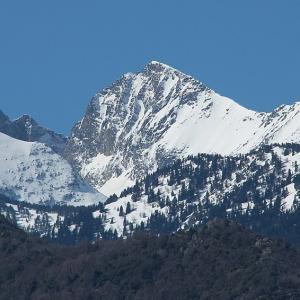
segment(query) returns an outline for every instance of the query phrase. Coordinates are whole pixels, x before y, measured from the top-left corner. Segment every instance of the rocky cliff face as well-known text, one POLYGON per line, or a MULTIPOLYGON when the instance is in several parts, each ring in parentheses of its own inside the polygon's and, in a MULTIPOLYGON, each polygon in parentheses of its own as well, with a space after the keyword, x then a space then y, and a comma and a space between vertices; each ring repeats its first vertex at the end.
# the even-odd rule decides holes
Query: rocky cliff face
POLYGON ((76 167, 84 178, 100 191, 107 195, 121 190, 146 174, 179 158, 190 154, 205 153, 219 153, 225 155, 241 153, 245 153, 262 144, 277 142, 300 142, 300 102, 290 106, 282 106, 271 113, 259 113, 242 107, 230 99, 219 95, 202 83, 179 71, 161 63, 153 61, 147 65, 141 72, 125 74, 122 78, 111 86, 96 94, 92 99, 83 118, 74 126, 64 154, 76 167))

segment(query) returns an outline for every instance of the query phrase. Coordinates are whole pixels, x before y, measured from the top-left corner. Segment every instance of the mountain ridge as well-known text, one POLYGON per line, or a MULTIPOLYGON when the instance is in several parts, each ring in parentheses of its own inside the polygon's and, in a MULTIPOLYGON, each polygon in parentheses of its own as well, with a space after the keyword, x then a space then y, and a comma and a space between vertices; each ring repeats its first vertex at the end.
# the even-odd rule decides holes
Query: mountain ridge
POLYGON ((12 120, 0 110, 0 132, 1 132, 19 140, 31 142, 38 142, 43 143, 50 147, 57 153, 62 154, 64 150, 67 140, 67 138, 63 135, 55 132, 38 124, 30 115, 24 114, 16 119, 12 120))

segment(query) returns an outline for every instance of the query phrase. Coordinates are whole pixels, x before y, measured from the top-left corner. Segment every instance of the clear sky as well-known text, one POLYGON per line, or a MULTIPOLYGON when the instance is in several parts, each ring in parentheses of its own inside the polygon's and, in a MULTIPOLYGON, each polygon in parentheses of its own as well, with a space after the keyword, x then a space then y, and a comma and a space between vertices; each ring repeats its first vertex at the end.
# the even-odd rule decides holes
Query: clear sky
POLYGON ((24 113, 30 114, 40 123, 57 131, 68 134, 74 123, 81 118, 91 97, 94 93, 110 84, 124 73, 138 71, 149 61, 157 60, 175 67, 207 84, 211 88, 249 108, 261 111, 269 111, 283 103, 288 104, 300 99, 300 0, 294 0, 157 0, 53 0, 49 1, 33 0, 0 0, 0 109, 13 118, 24 113))

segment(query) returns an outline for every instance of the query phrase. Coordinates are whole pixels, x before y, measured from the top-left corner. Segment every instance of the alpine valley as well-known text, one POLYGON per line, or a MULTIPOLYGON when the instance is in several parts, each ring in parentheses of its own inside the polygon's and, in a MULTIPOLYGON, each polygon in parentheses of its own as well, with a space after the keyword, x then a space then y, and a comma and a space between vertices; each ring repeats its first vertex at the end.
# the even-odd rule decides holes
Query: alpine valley
POLYGON ((192 77, 162 63, 152 61, 137 73, 127 73, 109 87, 100 91, 92 98, 82 119, 75 124, 69 137, 65 137, 39 125, 29 116, 25 115, 16 120, 10 120, 4 113, 0 113, 0 207, 1 213, 29 232, 67 244, 76 243, 81 240, 110 239, 129 236, 136 231, 150 231, 154 233, 172 233, 179 230, 200 227, 216 217, 233 219, 260 233, 283 238, 300 244, 300 103, 282 106, 269 113, 248 110, 230 99, 220 95, 192 77))

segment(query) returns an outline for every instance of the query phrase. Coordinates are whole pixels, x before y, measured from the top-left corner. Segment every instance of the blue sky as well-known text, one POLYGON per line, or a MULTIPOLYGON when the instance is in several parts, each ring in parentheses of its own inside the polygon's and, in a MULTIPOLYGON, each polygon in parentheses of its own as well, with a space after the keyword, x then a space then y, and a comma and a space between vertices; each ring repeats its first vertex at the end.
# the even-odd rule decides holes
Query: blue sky
POLYGON ((233 0, 186 0, 114 0, 104 1, 54 0, 50 1, 30 0, 0 0, 0 109, 13 118, 24 113, 28 113, 41 123, 67 135, 74 123, 81 118, 90 99, 95 92, 107 86, 126 72, 140 70, 148 61, 155 60, 163 62, 192 75, 223 95, 230 97, 248 108, 263 111, 269 111, 283 103, 288 104, 300 99, 299 71, 300 67, 300 0, 253 0, 249 1, 233 0))

